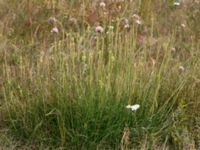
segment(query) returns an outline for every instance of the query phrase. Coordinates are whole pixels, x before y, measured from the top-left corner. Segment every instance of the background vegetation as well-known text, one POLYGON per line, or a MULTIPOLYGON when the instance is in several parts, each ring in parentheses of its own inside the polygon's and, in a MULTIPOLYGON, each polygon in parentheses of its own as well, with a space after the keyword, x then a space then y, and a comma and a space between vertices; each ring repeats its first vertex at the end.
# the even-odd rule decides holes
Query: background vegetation
POLYGON ((172 1, 150 0, 108 0, 104 2, 91 0, 0 0, 0 146, 4 149, 136 149, 183 149, 188 150, 200 149, 200 56, 200 1, 184 1, 178 4, 172 1), (140 108, 136 111, 131 111, 125 107, 129 104, 139 104, 140 108))

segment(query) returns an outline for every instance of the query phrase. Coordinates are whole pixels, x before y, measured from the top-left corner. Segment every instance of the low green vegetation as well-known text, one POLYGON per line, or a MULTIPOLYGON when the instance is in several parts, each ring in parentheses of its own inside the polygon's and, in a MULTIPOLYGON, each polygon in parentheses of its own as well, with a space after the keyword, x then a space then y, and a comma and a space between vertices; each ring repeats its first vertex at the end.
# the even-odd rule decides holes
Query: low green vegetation
POLYGON ((0 146, 4 149, 113 149, 127 150, 132 149, 178 149, 191 150, 200 149, 200 36, 200 5, 199 1, 175 3, 171 1, 165 2, 159 0, 151 1, 139 0, 109 1, 78 0, 74 1, 70 0, 9 0, 5 1, 0 0, 0 136, 0 146), (137 109, 130 110, 128 105, 139 105, 137 109))

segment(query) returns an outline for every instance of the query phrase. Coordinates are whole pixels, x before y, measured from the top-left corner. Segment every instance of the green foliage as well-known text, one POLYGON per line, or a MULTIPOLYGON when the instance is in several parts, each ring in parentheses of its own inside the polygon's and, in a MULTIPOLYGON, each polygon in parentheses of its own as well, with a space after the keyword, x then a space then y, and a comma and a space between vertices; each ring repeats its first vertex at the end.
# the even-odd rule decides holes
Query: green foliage
POLYGON ((0 129, 7 132, 0 132, 0 137, 6 137, 7 141, 5 145, 0 141, 0 145, 13 147, 23 147, 31 144, 30 149, 44 148, 93 149, 165 149, 169 148, 186 149, 198 148, 199 139, 199 101, 200 95, 199 86, 200 74, 199 70, 200 58, 198 32, 198 15, 199 11, 196 2, 186 5, 174 6, 172 2, 167 3, 159 1, 147 1, 106 2, 105 8, 101 8, 97 2, 87 0, 83 1, 46 1, 26 0, 14 1, 8 0, 8 2, 0 2, 0 16, 3 23, 0 27, 0 124, 0 129), (125 107, 129 104, 140 104, 140 109, 132 111, 125 107), (101 25, 104 30, 102 33, 95 32, 95 27, 101 25), (51 33, 53 27, 58 28, 58 33, 51 33))

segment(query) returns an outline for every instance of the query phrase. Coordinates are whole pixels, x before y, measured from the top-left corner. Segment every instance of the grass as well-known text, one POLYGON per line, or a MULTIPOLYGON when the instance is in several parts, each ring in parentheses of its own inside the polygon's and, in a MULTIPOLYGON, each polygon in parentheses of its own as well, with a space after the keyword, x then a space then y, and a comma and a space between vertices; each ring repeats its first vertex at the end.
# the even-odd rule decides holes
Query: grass
POLYGON ((64 1, 9 0, 0 2, 0 16, 1 20, 0 27, 0 132, 0 147, 10 149, 123 149, 200 149, 200 118, 199 114, 200 80, 199 23, 200 5, 197 0, 188 4, 183 3, 179 6, 174 6, 173 2, 149 1, 132 1, 118 2, 106 1, 106 7, 100 6, 98 1, 80 0, 74 1, 68 0, 64 1), (134 112, 125 107, 129 104, 139 104, 140 108, 134 112), (105 30, 101 33, 95 32, 95 26, 101 25, 105 30), (53 27, 58 27, 58 33, 50 33, 53 27))

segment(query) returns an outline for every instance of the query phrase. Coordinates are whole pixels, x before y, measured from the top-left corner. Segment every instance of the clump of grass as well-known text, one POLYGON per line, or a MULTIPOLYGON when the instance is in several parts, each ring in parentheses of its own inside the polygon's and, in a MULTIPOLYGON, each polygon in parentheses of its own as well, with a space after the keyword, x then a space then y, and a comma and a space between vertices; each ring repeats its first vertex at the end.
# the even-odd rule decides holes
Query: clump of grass
POLYGON ((198 69, 200 64, 199 51, 198 29, 192 28, 198 24, 196 17, 199 12, 195 2, 187 6, 183 4, 179 7, 166 4, 160 2, 156 4, 151 1, 147 3, 138 1, 134 2, 105 2, 103 9, 99 2, 81 1, 75 2, 71 1, 50 3, 46 1, 27 1, 21 0, 20 9, 17 5, 18 1, 1 2, 3 7, 0 15, 4 23, 1 27, 0 47, 0 95, 1 99, 0 106, 2 129, 7 129, 14 141, 18 141, 23 146, 28 144, 40 147, 80 149, 130 149, 134 147, 138 149, 153 149, 162 147, 164 149, 171 147, 179 149, 185 149, 198 148, 199 139, 199 83, 200 73, 198 69), (126 108, 127 105, 139 104, 140 108, 134 112, 126 108), (73 11, 80 6, 79 11, 73 11), (194 10, 194 14, 189 11, 194 10))

